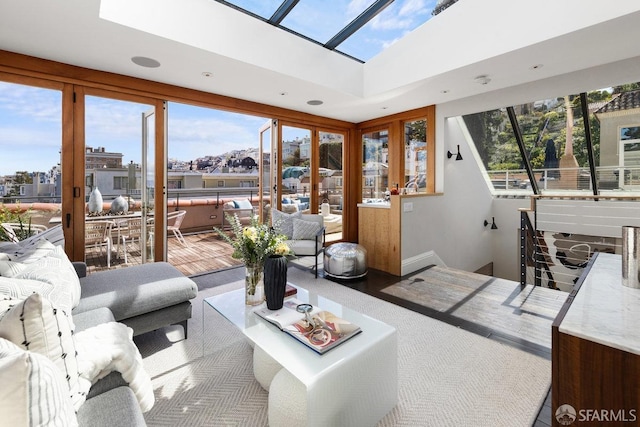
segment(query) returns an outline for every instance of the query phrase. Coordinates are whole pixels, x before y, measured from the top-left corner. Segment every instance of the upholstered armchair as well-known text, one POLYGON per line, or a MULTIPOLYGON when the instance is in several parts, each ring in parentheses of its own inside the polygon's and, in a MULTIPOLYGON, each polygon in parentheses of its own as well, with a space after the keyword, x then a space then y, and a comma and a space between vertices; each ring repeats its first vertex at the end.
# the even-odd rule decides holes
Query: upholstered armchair
POLYGON ((300 212, 296 212, 289 214, 272 209, 272 222, 273 226, 278 232, 287 236, 287 243, 297 257, 304 256, 315 256, 315 263, 313 269, 316 279, 318 275, 318 267, 319 255, 323 253, 325 242, 325 229, 322 215, 318 214, 303 214, 300 212))

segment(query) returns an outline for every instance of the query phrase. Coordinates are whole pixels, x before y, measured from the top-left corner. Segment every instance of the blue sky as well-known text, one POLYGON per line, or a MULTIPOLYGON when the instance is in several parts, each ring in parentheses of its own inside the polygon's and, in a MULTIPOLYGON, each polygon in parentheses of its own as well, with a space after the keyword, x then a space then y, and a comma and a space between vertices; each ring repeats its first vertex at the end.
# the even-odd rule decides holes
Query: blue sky
MULTIPOLYGON (((368 60, 406 34, 421 25, 432 17, 431 13, 438 0, 395 0, 361 29, 336 49, 364 61, 368 60)), ((333 0, 329 2, 325 0, 301 0, 280 24, 285 27, 325 44, 340 30, 370 6, 375 0, 333 0)), ((229 1, 266 19, 270 18, 283 0, 231 0, 229 1)))
MULTIPOLYGON (((0 175, 13 174, 16 170, 47 171, 59 162, 59 153, 61 145, 61 95, 59 91, 0 82, 0 151, 2 155, 0 162, 0 175)), ((258 130, 266 122, 267 118, 231 113, 169 102, 169 157, 181 160, 190 160, 207 155, 217 155, 236 149, 243 149, 258 146, 258 130)), ((108 151, 124 153, 123 163, 141 163, 141 115, 150 108, 145 105, 88 96, 86 104, 86 146, 103 147, 108 151)))

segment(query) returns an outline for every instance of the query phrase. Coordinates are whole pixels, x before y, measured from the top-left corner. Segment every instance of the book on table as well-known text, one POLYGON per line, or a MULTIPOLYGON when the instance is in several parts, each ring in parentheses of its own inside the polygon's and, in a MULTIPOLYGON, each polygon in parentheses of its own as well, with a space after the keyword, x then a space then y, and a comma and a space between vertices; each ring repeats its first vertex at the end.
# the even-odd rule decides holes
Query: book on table
POLYGON ((259 316, 272 323, 285 332, 322 355, 329 350, 346 341, 361 331, 360 327, 327 311, 303 302, 295 298, 287 298, 280 310, 269 310, 264 305, 253 311, 259 316))

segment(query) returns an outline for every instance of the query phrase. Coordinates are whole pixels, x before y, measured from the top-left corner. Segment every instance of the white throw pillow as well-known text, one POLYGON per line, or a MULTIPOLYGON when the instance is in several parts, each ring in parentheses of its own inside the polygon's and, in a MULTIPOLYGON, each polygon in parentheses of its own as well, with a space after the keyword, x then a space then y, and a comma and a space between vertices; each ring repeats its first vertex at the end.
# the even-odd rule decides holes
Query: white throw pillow
POLYGON ((241 209, 253 209, 253 205, 251 203, 248 199, 238 199, 240 200, 235 200, 233 201, 236 208, 241 209))
POLYGON ((47 358, 37 353, 24 351, 10 341, 0 338, 0 404, 0 412, 2 419, 1 424, 19 427, 36 426, 78 426, 77 418, 61 374, 55 365, 47 358))
POLYGON ((34 294, 23 300, 8 300, 0 301, 0 310, 9 305, 8 309, 0 319, 0 337, 9 340, 23 349, 41 354, 53 362, 61 372, 65 380, 72 405, 77 411, 86 398, 86 393, 90 386, 87 380, 81 378, 78 369, 76 348, 73 336, 73 328, 71 318, 62 311, 56 308, 45 298, 38 294, 34 294))
POLYGON ((24 279, 19 279, 12 277, 0 277, 0 294, 8 295, 13 298, 21 300, 26 298, 32 294, 37 293, 50 300, 53 304, 69 313, 71 312, 71 308, 67 303, 67 306, 56 304, 59 298, 63 303, 69 300, 68 295, 64 295, 60 296, 55 293, 59 290, 55 286, 49 283, 36 280, 24 279))
MULTIPOLYGON (((70 314, 72 309, 80 302, 81 287, 79 279, 75 269, 64 252, 62 246, 55 246, 53 250, 47 255, 27 264, 4 261, 0 261, 0 263, 11 265, 12 271, 17 271, 17 274, 1 274, 7 278, 35 280, 49 284, 55 288, 51 291, 43 291, 42 294, 51 300, 57 308, 61 309, 70 314)), ((8 293, 17 297, 22 296, 17 294, 8 293)))
POLYGON ((322 225, 317 222, 312 221, 308 221, 297 219, 293 219, 293 234, 292 236, 293 240, 314 240, 317 233, 322 229, 322 225))
POLYGON ((37 261, 37 260, 50 254, 55 250, 56 246, 47 240, 43 238, 34 241, 28 244, 22 245, 19 242, 14 248, 16 249, 10 252, 6 252, 9 256, 10 261, 26 264, 37 261))
POLYGON ((293 219, 300 219, 302 214, 300 211, 288 214, 280 211, 276 209, 271 210, 272 219, 272 223, 275 230, 279 233, 285 235, 288 239, 292 239, 293 235, 293 219))

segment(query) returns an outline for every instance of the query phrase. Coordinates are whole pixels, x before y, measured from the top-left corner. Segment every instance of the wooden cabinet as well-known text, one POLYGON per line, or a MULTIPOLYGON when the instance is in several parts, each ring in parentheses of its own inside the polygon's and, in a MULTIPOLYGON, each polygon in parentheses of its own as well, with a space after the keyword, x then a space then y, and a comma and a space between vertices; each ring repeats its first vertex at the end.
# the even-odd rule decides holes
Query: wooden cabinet
POLYGON ((358 205, 358 221, 359 226, 358 241, 367 251, 367 261, 368 267, 400 276, 401 272, 400 229, 401 224, 400 211, 400 196, 391 196, 391 204, 385 205, 373 204, 367 205, 366 203, 358 205))
POLYGON ((570 412, 572 407, 576 417, 571 426, 619 426, 640 425, 640 322, 640 290, 624 287, 621 282, 621 256, 601 253, 594 256, 561 310, 552 325, 552 422, 555 427, 563 425, 556 419, 556 412, 562 404, 570 412))

